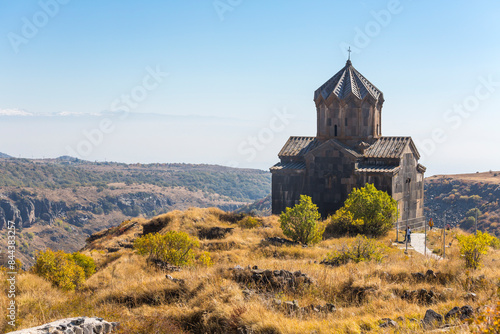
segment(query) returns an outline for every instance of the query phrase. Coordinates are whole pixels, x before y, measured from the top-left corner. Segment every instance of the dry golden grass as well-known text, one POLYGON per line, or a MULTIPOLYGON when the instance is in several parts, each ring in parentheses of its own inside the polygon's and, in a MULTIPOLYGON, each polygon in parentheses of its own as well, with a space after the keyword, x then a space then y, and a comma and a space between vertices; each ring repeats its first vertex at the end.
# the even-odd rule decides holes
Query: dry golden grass
MULTIPOLYGON (((184 212, 175 211, 155 218, 162 231, 181 230, 196 236, 201 229, 218 226, 235 228, 223 240, 200 240, 200 250, 209 250, 216 264, 209 268, 198 266, 167 274, 186 282, 176 283, 165 278, 166 273, 147 265, 145 259, 126 247, 109 253, 106 249, 132 242, 150 221, 133 219, 134 227, 122 232, 118 229, 111 235, 105 235, 88 246, 85 252, 96 260, 99 270, 85 282, 84 288, 75 292, 61 292, 39 277, 26 272, 18 277, 20 328, 26 328, 69 316, 99 316, 122 324, 121 333, 239 333, 251 330, 255 333, 345 333, 392 332, 378 328, 382 318, 396 319, 400 316, 398 333, 415 333, 424 332, 419 323, 428 308, 444 314, 455 306, 470 305, 475 308, 494 304, 498 300, 497 287, 500 270, 499 250, 492 251, 484 257, 484 266, 476 271, 464 271, 456 240, 447 250, 447 259, 439 261, 410 252, 407 256, 391 244, 395 238, 394 231, 379 241, 389 247, 383 262, 364 262, 334 267, 318 264, 332 250, 350 241, 350 238, 328 239, 313 247, 277 247, 261 241, 268 236, 283 236, 276 216, 265 218, 263 227, 243 230, 220 210, 191 208, 184 212), (312 285, 293 290, 256 289, 254 285, 245 285, 235 282, 229 269, 238 265, 244 267, 256 265, 263 269, 302 271, 315 281, 312 285), (333 313, 289 313, 276 305, 276 299, 283 302, 296 300, 300 306, 334 304, 338 310, 333 313), (434 304, 428 305, 400 298, 404 290, 430 289, 441 295, 434 304), (441 273, 436 281, 416 281, 410 273, 424 272, 429 269, 441 273), (467 292, 474 292, 477 296, 475 300, 465 300, 467 292)), ((438 231, 429 234, 430 243, 438 244, 438 231)), ((470 328, 456 327, 451 333, 470 333, 470 328)), ((5 305, 6 297, 0 294, 0 305, 5 305)), ((6 326, 1 322, 0 332, 6 326)))

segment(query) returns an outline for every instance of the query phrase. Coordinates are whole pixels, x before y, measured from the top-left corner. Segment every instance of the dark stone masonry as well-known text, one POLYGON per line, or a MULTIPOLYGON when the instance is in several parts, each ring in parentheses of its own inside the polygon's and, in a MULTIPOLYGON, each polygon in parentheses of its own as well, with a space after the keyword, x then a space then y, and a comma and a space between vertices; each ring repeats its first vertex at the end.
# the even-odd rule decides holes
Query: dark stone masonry
POLYGON ((290 137, 279 153, 280 162, 270 168, 272 175, 272 213, 277 214, 298 203, 301 194, 310 195, 324 218, 341 207, 351 191, 368 183, 373 184, 377 189, 385 191, 398 202, 400 226, 422 227, 424 222, 424 173, 426 168, 418 162, 420 155, 411 137, 381 136, 381 112, 384 101, 383 93, 356 70, 349 59, 345 66, 315 92, 314 97, 317 113, 317 137, 290 137))

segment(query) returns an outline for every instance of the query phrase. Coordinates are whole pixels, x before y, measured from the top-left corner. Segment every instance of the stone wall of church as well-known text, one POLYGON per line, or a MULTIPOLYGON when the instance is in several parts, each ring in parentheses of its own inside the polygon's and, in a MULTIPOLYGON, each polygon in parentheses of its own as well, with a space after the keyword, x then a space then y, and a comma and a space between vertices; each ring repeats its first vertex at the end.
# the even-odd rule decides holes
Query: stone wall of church
POLYGON ((322 217, 326 217, 330 214, 332 214, 342 206, 348 195, 356 185, 356 180, 354 175, 355 163, 355 158, 334 147, 327 146, 320 151, 316 150, 313 156, 306 157, 307 169, 307 175, 308 193, 312 198, 313 202, 319 207, 319 211, 322 217))
POLYGON ((347 101, 341 101, 333 97, 327 101, 320 103, 317 107, 317 136, 322 139, 336 138, 339 139, 368 140, 371 138, 377 138, 381 135, 380 115, 380 111, 375 104, 375 100, 371 104, 369 100, 351 99, 347 101))
POLYGON ((406 226, 407 222, 412 228, 421 227, 424 222, 424 180, 423 173, 417 172, 417 166, 418 162, 409 147, 403 153, 400 171, 396 175, 393 182, 392 191, 392 197, 398 201, 399 217, 400 226, 406 226))
POLYGON ((357 184, 357 188, 363 187, 367 184, 373 184, 376 189, 387 192, 390 195, 392 195, 393 176, 392 172, 388 173, 372 172, 374 173, 357 173, 356 176, 357 184))
POLYGON ((282 170, 272 172, 272 214, 279 214, 287 209, 285 207, 292 207, 299 202, 301 194, 307 194, 306 186, 305 171, 289 170, 282 170))

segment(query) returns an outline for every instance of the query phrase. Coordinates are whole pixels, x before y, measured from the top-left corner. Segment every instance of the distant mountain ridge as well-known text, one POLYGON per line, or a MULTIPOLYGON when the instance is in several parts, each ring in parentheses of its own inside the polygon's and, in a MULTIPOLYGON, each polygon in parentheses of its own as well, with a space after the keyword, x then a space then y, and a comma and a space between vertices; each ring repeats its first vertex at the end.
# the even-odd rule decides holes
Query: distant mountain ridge
POLYGON ((4 153, 0 152, 0 158, 12 158, 12 157, 4 153))

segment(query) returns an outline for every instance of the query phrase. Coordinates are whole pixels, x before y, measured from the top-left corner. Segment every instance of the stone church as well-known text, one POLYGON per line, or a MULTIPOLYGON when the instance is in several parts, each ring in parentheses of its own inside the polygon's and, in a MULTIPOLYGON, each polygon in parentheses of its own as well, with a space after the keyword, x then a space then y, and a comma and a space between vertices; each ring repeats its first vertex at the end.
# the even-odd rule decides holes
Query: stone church
POLYGON ((345 66, 330 79, 315 91, 314 98, 317 114, 317 137, 291 136, 279 153, 280 162, 270 168, 272 175, 272 213, 277 214, 298 203, 301 194, 309 195, 318 207, 323 218, 339 209, 353 189, 361 187, 368 183, 373 184, 377 189, 385 191, 397 201, 400 215, 399 221, 414 227, 421 226, 424 222, 424 173, 426 168, 418 162, 420 155, 411 137, 382 136, 381 113, 384 100, 383 93, 354 68, 349 59, 345 66))

